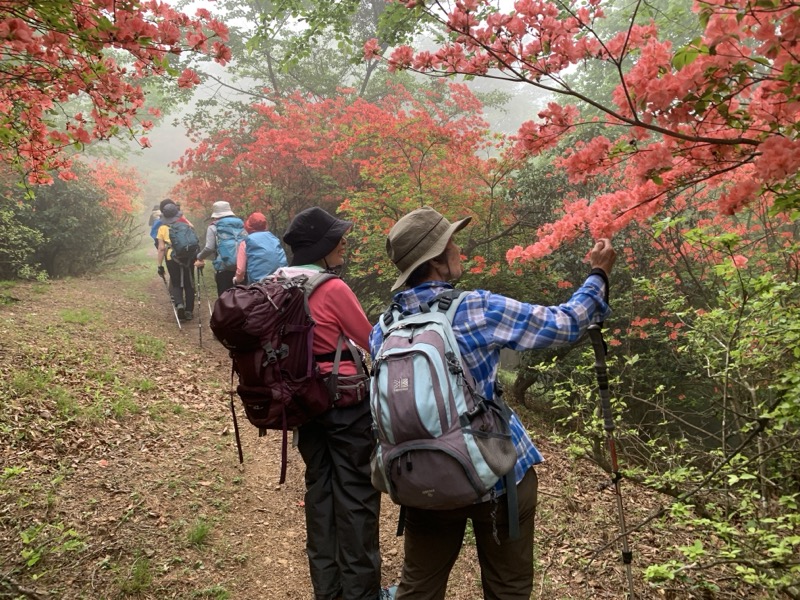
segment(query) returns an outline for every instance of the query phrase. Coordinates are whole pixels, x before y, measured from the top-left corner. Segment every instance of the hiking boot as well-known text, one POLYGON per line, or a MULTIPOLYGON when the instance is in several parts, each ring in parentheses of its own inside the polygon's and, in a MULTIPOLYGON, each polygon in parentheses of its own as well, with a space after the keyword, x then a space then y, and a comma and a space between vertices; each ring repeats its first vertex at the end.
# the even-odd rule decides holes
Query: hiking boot
POLYGON ((399 586, 393 585, 388 587, 384 587, 379 591, 379 595, 378 600, 394 600, 398 587, 399 586))
POLYGON ((185 312, 186 314, 185 308, 183 304, 178 304, 176 307, 177 312, 179 320, 185 320, 185 312))
POLYGON ((185 313, 184 320, 189 321, 193 319, 193 312, 188 310, 186 310, 185 313))

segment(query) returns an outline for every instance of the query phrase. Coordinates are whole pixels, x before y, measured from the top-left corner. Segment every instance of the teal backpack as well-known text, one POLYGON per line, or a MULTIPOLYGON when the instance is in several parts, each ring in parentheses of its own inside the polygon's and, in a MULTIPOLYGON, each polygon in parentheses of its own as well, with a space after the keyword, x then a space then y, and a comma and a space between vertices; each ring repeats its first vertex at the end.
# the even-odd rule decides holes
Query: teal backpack
POLYGON ((216 224, 216 249, 217 255, 213 262, 214 269, 217 271, 236 271, 236 259, 239 243, 247 237, 244 227, 244 223, 240 218, 233 216, 220 218, 216 224))
POLYGON ((169 225, 169 231, 171 254, 171 260, 185 267, 191 267, 193 264, 199 251, 199 240, 192 226, 180 221, 169 225))

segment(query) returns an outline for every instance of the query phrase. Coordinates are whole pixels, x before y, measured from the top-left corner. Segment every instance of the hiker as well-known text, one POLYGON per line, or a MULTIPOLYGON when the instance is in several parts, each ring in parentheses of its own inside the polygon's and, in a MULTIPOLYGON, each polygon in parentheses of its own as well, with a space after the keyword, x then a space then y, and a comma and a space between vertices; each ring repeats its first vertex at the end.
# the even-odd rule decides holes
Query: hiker
POLYGON ((254 283, 275 272, 278 268, 287 266, 287 259, 283 248, 277 237, 267 230, 267 219, 261 212, 254 212, 249 216, 244 225, 247 236, 244 241, 240 242, 237 252, 236 272, 233 280, 233 284, 254 283))
POLYGON ((234 285, 233 280, 236 270, 236 255, 239 244, 245 237, 244 223, 231 209, 229 202, 223 201, 218 201, 213 204, 210 218, 211 222, 207 229, 205 246, 197 256, 196 267, 203 268, 205 257, 214 256, 213 263, 218 296, 234 285))
MULTIPOLYGON (((150 236, 154 241, 155 248, 158 249, 158 241, 157 237, 158 231, 162 223, 161 218, 162 220, 161 212, 166 204, 175 204, 180 210, 180 204, 169 198, 166 198, 160 202, 158 206, 154 206, 154 214, 158 211, 158 216, 151 224, 150 236)), ((184 222, 191 226, 192 226, 191 222, 181 213, 179 220, 180 222, 184 222)))
MULTIPOLYGON (((379 551, 379 524, 380 494, 371 486, 369 460, 374 445, 369 405, 365 395, 349 399, 350 406, 333 408, 298 429, 298 448, 306 466, 305 478, 306 490, 304 505, 307 531, 307 552, 315 600, 357 600, 387 597, 380 587, 381 561, 379 551)), ((347 284, 337 277, 321 284, 309 299, 309 310, 315 322, 313 348, 321 373, 331 373, 333 357, 342 334, 362 348, 366 348, 371 326, 358 300, 347 284)), ((347 234, 353 223, 335 217, 316 206, 301 212, 293 219, 283 238, 293 251, 290 266, 279 270, 278 274, 289 276, 337 271, 344 263, 347 234)), ((338 372, 342 375, 353 375, 357 369, 355 362, 362 359, 344 350, 338 372)))
MULTIPOLYGON (((510 418, 511 435, 517 456, 513 471, 517 486, 517 503, 520 535, 514 540, 509 534, 509 511, 502 478, 487 498, 462 508, 435 510, 406 507, 405 512, 404 563, 396 599, 440 600, 445 598, 448 576, 462 545, 467 519, 471 520, 476 542, 484 597, 488 599, 528 600, 531 596, 533 581, 533 535, 538 483, 534 466, 543 460, 516 414, 512 412, 510 418)), ((475 381, 479 393, 491 401, 497 393, 496 380, 501 348, 525 351, 575 343, 591 324, 603 320, 610 311, 608 304, 608 278, 616 256, 609 240, 597 241, 589 254, 591 271, 583 284, 566 303, 556 306, 542 306, 522 302, 483 290, 469 291, 457 306, 452 321, 454 334, 465 365, 475 381)), ((400 273, 391 290, 406 287, 392 298, 404 315, 418 313, 436 296, 454 288, 451 284, 462 275, 461 250, 451 238, 471 221, 471 216, 452 223, 432 208, 426 206, 408 213, 391 228, 387 241, 387 252, 400 273)), ((380 323, 371 330, 370 348, 373 358, 378 355, 383 341, 380 323)))
POLYGON ((183 214, 175 203, 166 203, 161 210, 162 214, 161 223, 157 235, 158 248, 157 259, 159 276, 164 277, 164 260, 169 274, 171 294, 180 321, 192 321, 194 308, 195 292, 193 277, 193 259, 197 250, 196 239, 194 235, 195 245, 193 252, 182 261, 176 256, 175 241, 171 237, 171 226, 179 223, 193 234, 193 229, 186 219, 181 220, 183 214))
POLYGON ((160 220, 161 216, 161 211, 160 213, 161 208, 159 204, 153 205, 153 207, 149 217, 148 226, 152 228, 156 221, 160 220))

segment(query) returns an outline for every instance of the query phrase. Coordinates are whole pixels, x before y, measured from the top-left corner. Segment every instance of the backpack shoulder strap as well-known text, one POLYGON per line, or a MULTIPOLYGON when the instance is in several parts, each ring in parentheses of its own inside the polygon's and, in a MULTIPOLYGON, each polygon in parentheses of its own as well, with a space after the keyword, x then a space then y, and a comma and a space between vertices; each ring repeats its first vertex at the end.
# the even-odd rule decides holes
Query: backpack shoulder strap
POLYGON ((386 334, 389 327, 393 324, 395 320, 402 320, 402 315, 401 306, 395 302, 391 302, 379 319, 379 324, 383 333, 386 334))
POLYGON ((457 309, 469 291, 454 289, 443 292, 435 297, 427 303, 427 308, 436 310, 439 312, 444 312, 452 325, 457 309))
POLYGON ((331 279, 339 277, 337 275, 326 272, 319 272, 307 277, 305 276, 300 276, 304 278, 301 284, 304 294, 304 303, 306 314, 310 316, 309 298, 320 286, 331 279))
POLYGON ((319 287, 324 283, 339 276, 332 273, 324 272, 320 272, 313 275, 309 276, 303 286, 305 294, 307 300, 314 292, 319 287))

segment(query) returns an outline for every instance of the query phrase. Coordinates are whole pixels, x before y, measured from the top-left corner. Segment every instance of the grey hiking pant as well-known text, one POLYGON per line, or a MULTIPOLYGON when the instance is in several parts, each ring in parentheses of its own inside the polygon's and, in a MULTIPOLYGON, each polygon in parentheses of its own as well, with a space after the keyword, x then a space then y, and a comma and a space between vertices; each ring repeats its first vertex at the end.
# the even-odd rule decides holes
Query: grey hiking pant
POLYGON ((332 409, 299 429, 298 447, 306 466, 305 481, 306 486, 305 505, 309 567, 316 600, 329 600, 340 597, 344 600, 376 600, 380 587, 381 562, 379 550, 379 526, 380 494, 371 484, 369 463, 374 441, 369 403, 365 401, 353 406, 332 409))

